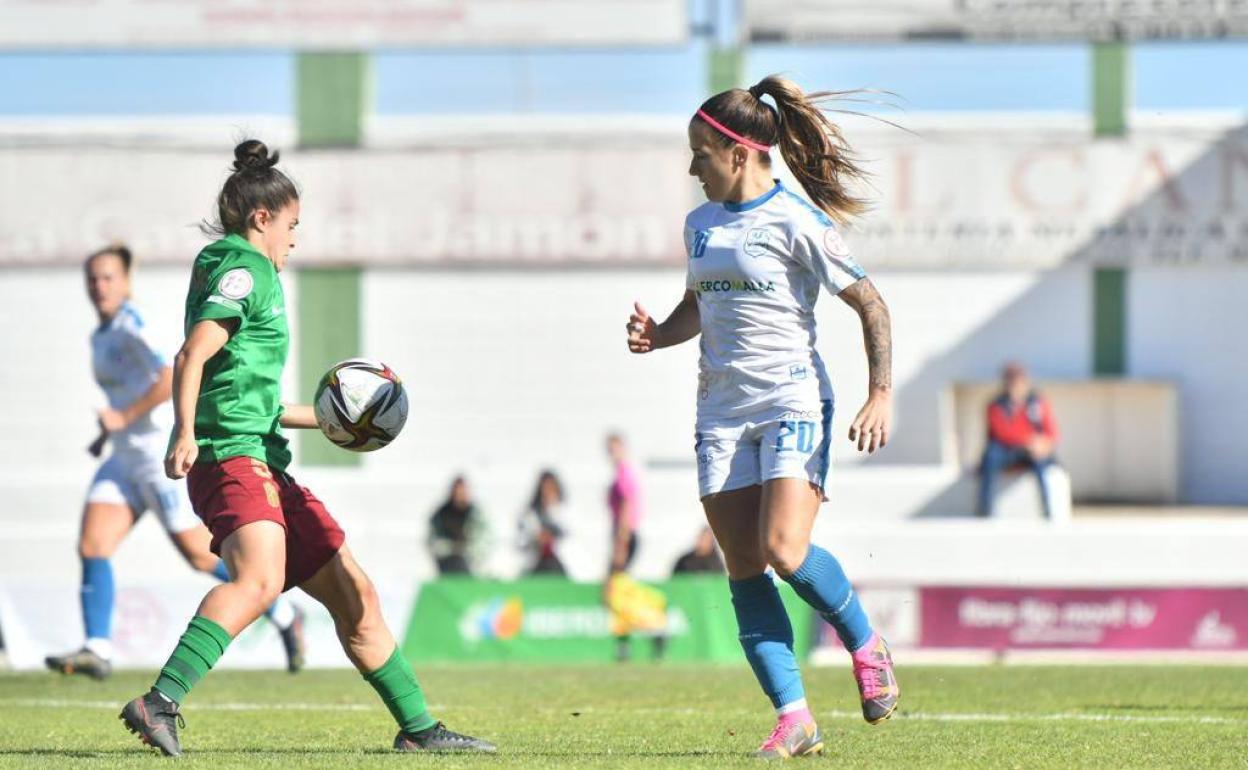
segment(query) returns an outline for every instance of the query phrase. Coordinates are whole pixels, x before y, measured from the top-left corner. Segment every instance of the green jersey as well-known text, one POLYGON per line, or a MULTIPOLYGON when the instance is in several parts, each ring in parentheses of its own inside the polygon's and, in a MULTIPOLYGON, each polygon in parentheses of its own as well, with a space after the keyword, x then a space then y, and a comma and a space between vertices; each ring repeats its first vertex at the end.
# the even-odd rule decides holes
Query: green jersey
POLYGON ((292 456, 278 423, 281 412, 280 381, 290 345, 283 290, 273 263, 240 235, 230 235, 205 247, 196 258, 186 304, 185 321, 187 335, 195 324, 207 319, 233 320, 238 323, 226 345, 205 364, 196 411, 195 430, 200 460, 218 462, 232 456, 256 457, 276 470, 284 470, 292 456))

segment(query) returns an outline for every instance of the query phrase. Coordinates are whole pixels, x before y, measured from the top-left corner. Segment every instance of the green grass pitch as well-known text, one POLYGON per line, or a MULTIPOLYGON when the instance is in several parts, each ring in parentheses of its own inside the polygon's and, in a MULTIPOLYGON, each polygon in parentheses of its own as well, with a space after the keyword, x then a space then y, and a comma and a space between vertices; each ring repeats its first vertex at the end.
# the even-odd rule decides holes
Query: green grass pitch
MULTIPOLYGON (((293 677, 279 672, 217 672, 206 679, 187 702, 181 767, 224 768, 490 767, 703 768, 757 767, 749 754, 772 726, 770 711, 746 667, 637 665, 569 667, 501 666, 424 667, 417 669, 436 714, 452 727, 497 741, 501 752, 495 757, 411 756, 388 751, 395 727, 367 685, 351 671, 311 671, 293 677)), ((1200 666, 1132 666, 902 667, 898 669, 903 691, 900 713, 884 725, 869 727, 857 715, 856 693, 848 669, 811 669, 805 674, 809 696, 829 740, 824 757, 799 762, 820 767, 873 768, 1207 768, 1248 766, 1248 668, 1200 666)), ((125 731, 116 716, 123 702, 147 688, 152 674, 126 672, 103 683, 44 674, 0 674, 0 767, 45 768, 153 767, 163 761, 125 731)))

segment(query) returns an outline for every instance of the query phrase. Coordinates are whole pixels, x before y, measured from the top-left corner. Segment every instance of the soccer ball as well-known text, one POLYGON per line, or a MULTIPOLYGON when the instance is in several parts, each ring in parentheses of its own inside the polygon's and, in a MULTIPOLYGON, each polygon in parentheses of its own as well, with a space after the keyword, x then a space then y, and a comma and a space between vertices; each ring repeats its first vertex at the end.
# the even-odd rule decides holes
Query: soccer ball
POLYGON ((387 445, 396 438, 406 422, 408 410, 407 397, 399 377, 385 363, 356 357, 333 365, 320 381, 314 397, 314 412, 321 431, 332 443, 349 450, 359 452, 373 451, 387 445))

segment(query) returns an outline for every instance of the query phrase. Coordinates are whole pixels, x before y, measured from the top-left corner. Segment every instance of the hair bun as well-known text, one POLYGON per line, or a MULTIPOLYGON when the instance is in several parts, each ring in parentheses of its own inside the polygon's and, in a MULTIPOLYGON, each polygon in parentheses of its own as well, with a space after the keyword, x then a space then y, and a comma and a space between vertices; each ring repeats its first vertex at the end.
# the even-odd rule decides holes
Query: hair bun
POLYGON ((235 159, 233 166, 236 172, 267 170, 277 164, 279 155, 276 151, 270 156, 267 146, 259 140, 249 139, 238 144, 234 151, 235 159))

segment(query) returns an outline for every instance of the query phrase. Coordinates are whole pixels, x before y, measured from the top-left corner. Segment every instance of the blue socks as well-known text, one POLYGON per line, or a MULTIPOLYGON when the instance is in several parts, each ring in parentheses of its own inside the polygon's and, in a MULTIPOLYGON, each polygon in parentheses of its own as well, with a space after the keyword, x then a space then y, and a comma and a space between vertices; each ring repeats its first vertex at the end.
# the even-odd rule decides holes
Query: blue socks
POLYGON ((794 651, 794 632, 779 593, 768 574, 737 581, 730 580, 729 585, 739 629, 739 641, 761 687, 777 709, 805 697, 804 688, 794 651))
POLYGON ((846 649, 851 652, 858 650, 870 640, 873 630, 857 596, 838 561, 827 551, 816 545, 811 544, 806 558, 799 568, 789 576, 784 578, 801 598, 818 612, 827 622, 833 626, 846 649))
POLYGON ((106 640, 111 639, 111 624, 115 591, 114 578, 110 560, 101 558, 82 558, 82 581, 80 593, 84 624, 87 639, 106 640))
POLYGON ((231 578, 225 565, 223 560, 218 560, 218 561, 211 574, 222 582, 230 582, 231 578))

